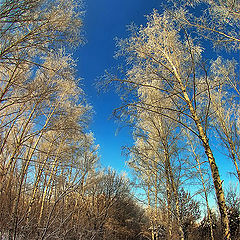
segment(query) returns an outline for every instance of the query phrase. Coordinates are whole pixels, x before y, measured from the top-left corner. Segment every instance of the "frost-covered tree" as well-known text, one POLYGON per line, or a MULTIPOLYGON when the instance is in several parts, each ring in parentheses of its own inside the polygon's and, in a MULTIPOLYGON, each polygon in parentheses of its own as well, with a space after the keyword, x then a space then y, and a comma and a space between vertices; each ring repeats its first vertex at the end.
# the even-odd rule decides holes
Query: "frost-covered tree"
POLYGON ((86 103, 82 89, 78 87, 79 82, 75 75, 75 63, 69 53, 69 48, 82 42, 80 34, 82 24, 81 17, 80 4, 75 1, 29 0, 2 0, 0 4, 0 43, 0 180, 0 194, 1 234, 10 239, 43 239, 66 235, 70 226, 73 222, 72 217, 76 210, 76 194, 80 199, 84 194, 84 190, 89 173, 94 169, 98 159, 97 151, 92 134, 88 133, 87 128, 91 115, 91 107, 86 103))
MULTIPOLYGON (((133 27, 131 36, 127 39, 118 41, 119 51, 119 55, 123 55, 127 56, 128 69, 126 73, 126 78, 121 80, 117 80, 123 87, 125 91, 129 91, 132 95, 128 98, 123 98, 129 102, 115 114, 132 112, 133 107, 137 111, 143 109, 146 111, 158 114, 178 123, 183 127, 189 129, 200 140, 209 163, 218 204, 221 215, 222 225, 225 238, 230 239, 229 223, 223 188, 218 169, 209 140, 210 135, 208 131, 209 123, 211 115, 211 95, 213 90, 217 90, 222 84, 207 71, 207 67, 202 58, 202 55, 204 50, 202 46, 198 45, 188 28, 184 26, 172 12, 165 11, 163 15, 158 14, 156 11, 149 16, 147 25, 136 28, 133 27), (142 98, 146 99, 150 98, 152 101, 143 101, 142 98), (154 91, 155 97, 151 98, 154 91), (145 91, 140 91, 143 87, 145 91)), ((182 11, 177 11, 176 15, 180 13, 182 11)))
POLYGON ((181 183, 181 171, 180 171, 178 151, 179 135, 176 128, 176 124, 157 114, 143 110, 141 110, 138 117, 137 117, 134 135, 135 143, 133 147, 129 149, 130 156, 129 165, 135 172, 142 183, 148 187, 148 202, 149 210, 153 209, 152 214, 152 229, 165 220, 159 218, 159 212, 167 205, 167 211, 166 226, 168 239, 172 239, 173 232, 179 232, 176 234, 183 238, 183 232, 180 217, 180 210, 178 198, 178 188, 181 183), (177 221, 177 230, 173 228, 173 221, 177 221))
POLYGON ((235 0, 197 0, 179 1, 171 0, 175 5, 177 7, 181 10, 174 14, 182 24, 189 27, 196 32, 200 36, 207 39, 208 43, 213 44, 214 47, 221 48, 226 48, 231 51, 238 51, 239 49, 240 38, 239 35, 240 8, 239 1, 235 0), (199 7, 197 12, 201 14, 196 14, 196 11, 192 11, 191 7, 199 7), (187 10, 184 6, 188 6, 187 10))
POLYGON ((217 134, 219 137, 223 146, 227 151, 228 158, 232 160, 234 167, 234 173, 240 184, 240 175, 239 162, 240 164, 239 145, 239 105, 234 98, 234 96, 231 92, 227 93, 222 89, 214 93, 214 97, 212 97, 212 106, 214 113, 215 118, 212 122, 212 124, 216 130, 217 134), (226 95, 228 96, 226 100, 226 95))
POLYGON ((199 143, 197 140, 199 139, 194 139, 188 131, 184 131, 187 138, 187 144, 189 152, 189 155, 192 156, 193 160, 194 161, 190 161, 190 167, 194 169, 193 173, 196 175, 195 180, 196 183, 200 182, 200 185, 199 194, 204 200, 206 205, 208 221, 209 222, 210 234, 211 240, 214 240, 213 225, 212 219, 211 216, 211 209, 209 203, 209 198, 208 193, 209 193, 211 189, 211 185, 210 180, 209 182, 210 177, 206 168, 204 159, 200 150, 200 154, 198 147, 199 143))

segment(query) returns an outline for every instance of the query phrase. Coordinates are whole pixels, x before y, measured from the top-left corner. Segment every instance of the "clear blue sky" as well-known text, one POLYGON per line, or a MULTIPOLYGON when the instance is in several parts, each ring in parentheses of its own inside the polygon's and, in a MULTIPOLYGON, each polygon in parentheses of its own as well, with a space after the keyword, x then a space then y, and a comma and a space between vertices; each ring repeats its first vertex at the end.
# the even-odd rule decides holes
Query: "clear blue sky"
POLYGON ((121 130, 116 136, 117 124, 112 120, 108 120, 114 108, 120 105, 120 100, 116 93, 112 92, 104 93, 99 94, 95 86, 96 80, 103 75, 105 70, 118 66, 119 62, 113 57, 116 50, 114 38, 126 38, 128 33, 126 29, 128 25, 134 22, 138 25, 146 23, 145 15, 150 14, 154 8, 159 9, 161 4, 161 0, 85 0, 85 9, 86 11, 84 19, 84 37, 87 42, 84 46, 80 47, 74 55, 78 60, 78 64, 77 69, 79 77, 83 78, 83 88, 87 96, 88 103, 92 105, 95 113, 93 117, 93 121, 90 128, 93 132, 96 139, 96 143, 100 145, 101 163, 105 166, 111 166, 119 171, 124 170, 124 162, 125 158, 121 155, 121 147, 131 142, 131 136, 126 129, 121 130))

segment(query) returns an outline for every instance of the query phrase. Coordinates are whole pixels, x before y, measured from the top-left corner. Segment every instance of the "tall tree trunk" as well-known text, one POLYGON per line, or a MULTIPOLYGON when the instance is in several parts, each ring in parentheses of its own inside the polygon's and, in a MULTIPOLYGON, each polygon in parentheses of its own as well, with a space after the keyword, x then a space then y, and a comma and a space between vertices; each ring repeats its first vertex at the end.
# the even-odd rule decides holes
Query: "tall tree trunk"
POLYGON ((199 135, 199 137, 202 143, 207 157, 209 162, 212 176, 216 195, 219 209, 221 216, 221 221, 225 240, 229 240, 231 239, 230 234, 229 219, 228 219, 226 203, 224 193, 222 186, 222 181, 221 181, 217 165, 211 149, 209 143, 208 139, 195 110, 189 97, 187 93, 185 88, 180 79, 180 84, 182 88, 183 94, 186 102, 192 115, 194 121, 197 127, 199 135))
POLYGON ((200 175, 201 180, 203 187, 204 195, 207 207, 208 219, 210 226, 210 232, 211 240, 214 240, 213 227, 212 219, 211 217, 211 213, 210 209, 209 204, 207 193, 207 188, 206 188, 204 179, 201 167, 201 162, 200 164, 199 158, 196 153, 194 148, 193 145, 192 141, 190 139, 190 143, 192 151, 198 166, 198 171, 200 175))
POLYGON ((166 55, 166 57, 172 66, 175 76, 178 81, 182 91, 183 97, 185 100, 191 113, 193 121, 194 121, 196 126, 198 130, 199 135, 198 136, 202 143, 207 157, 209 162, 212 176, 216 195, 219 209, 221 216, 221 224, 223 229, 224 237, 225 240, 231 240, 230 234, 230 230, 229 221, 227 213, 227 208, 224 193, 222 186, 222 181, 221 181, 217 165, 211 149, 209 143, 208 139, 200 120, 195 109, 194 108, 192 102, 189 97, 186 89, 176 68, 173 64, 169 56, 166 55))

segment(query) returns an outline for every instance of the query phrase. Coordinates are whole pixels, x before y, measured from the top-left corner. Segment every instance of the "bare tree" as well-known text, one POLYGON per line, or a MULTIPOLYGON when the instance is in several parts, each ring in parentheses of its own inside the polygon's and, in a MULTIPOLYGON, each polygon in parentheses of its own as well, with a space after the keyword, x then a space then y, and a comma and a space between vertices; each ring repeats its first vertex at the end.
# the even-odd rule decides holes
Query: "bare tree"
POLYGON ((120 48, 119 53, 127 56, 127 61, 129 65, 129 69, 126 74, 126 79, 113 79, 113 81, 117 81, 132 93, 131 98, 125 98, 127 102, 125 106, 116 111, 116 114, 129 110, 129 108, 143 109, 166 117, 179 123, 184 127, 192 131, 201 142, 207 157, 212 175, 218 205, 221 215, 222 225, 225 238, 230 240, 230 234, 228 216, 222 184, 212 149, 209 142, 208 127, 210 118, 211 90, 216 89, 220 84, 209 77, 205 65, 202 61, 201 56, 203 48, 194 43, 189 32, 170 14, 166 11, 163 15, 159 15, 156 11, 148 17, 148 23, 146 27, 140 27, 140 29, 134 29, 131 38, 117 42, 120 48), (156 92, 154 101, 150 102, 142 101, 143 98, 147 99, 153 91, 156 92), (166 99, 171 103, 166 105, 166 99), (143 87, 145 91, 140 91, 143 87))
POLYGON ((71 0, 67 1, 54 1, 42 0, 36 1, 26 0, 20 1, 16 0, 3 0, 0 5, 0 37, 1 41, 0 48, 0 167, 0 195, 1 229, 4 234, 8 234, 9 239, 25 238, 32 239, 44 239, 50 236, 63 235, 63 229, 73 224, 72 217, 75 213, 77 203, 74 199, 78 193, 83 196, 88 173, 94 169, 97 161, 97 146, 94 146, 94 140, 92 135, 87 133, 86 129, 91 115, 91 107, 86 103, 82 89, 78 87, 78 81, 75 77, 75 62, 68 53, 68 48, 82 42, 80 35, 82 22, 80 16, 80 10, 81 4, 71 0))

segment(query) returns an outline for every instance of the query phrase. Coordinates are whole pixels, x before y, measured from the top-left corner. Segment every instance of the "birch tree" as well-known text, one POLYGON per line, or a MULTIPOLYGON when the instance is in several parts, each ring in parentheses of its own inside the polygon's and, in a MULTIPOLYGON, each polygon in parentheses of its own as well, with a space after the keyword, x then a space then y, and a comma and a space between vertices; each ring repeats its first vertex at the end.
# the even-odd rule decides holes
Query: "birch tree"
POLYGON ((201 157, 201 155, 202 154, 198 153, 197 148, 198 143, 196 141, 194 145, 193 139, 189 133, 187 131, 186 134, 188 141, 189 151, 193 156, 194 161, 195 159, 195 163, 191 163, 191 166, 196 169, 196 174, 198 177, 200 181, 201 187, 203 189, 201 189, 199 194, 202 196, 205 201, 207 210, 207 215, 209 223, 210 230, 210 234, 211 240, 214 240, 213 228, 213 224, 211 214, 211 209, 209 205, 209 198, 208 193, 210 192, 211 188, 211 184, 209 184, 209 180, 208 171, 206 173, 206 168, 204 167, 205 163, 201 157))
POLYGON ((239 180, 239 162, 237 154, 238 142, 237 122, 238 122, 237 114, 239 106, 238 105, 240 92, 239 91, 239 54, 239 45, 240 41, 239 34, 239 21, 240 17, 239 12, 240 6, 238 1, 233 0, 221 1, 211 1, 206 0, 201 1, 188 1, 184 3, 180 1, 173 1, 175 5, 179 7, 182 4, 188 6, 188 10, 183 11, 178 14, 173 13, 173 16, 184 26, 193 31, 202 39, 207 39, 208 43, 212 48, 212 52, 217 55, 217 59, 211 63, 212 77, 219 82, 219 89, 213 89, 212 95, 212 105, 216 120, 211 122, 215 126, 223 145, 229 153, 229 158, 232 159, 236 172, 235 174, 239 180), (202 3, 200 16, 196 16, 196 14, 189 10, 189 6, 198 6, 202 3))
POLYGON ((182 239, 184 239, 184 234, 182 229, 182 225, 180 217, 180 208, 178 198, 178 190, 181 183, 182 174, 178 155, 179 153, 178 148, 180 148, 180 133, 175 122, 173 122, 160 114, 156 114, 156 110, 155 106, 151 106, 151 111, 146 110, 145 106, 155 101, 155 98, 158 93, 156 89, 154 89, 146 96, 148 90, 145 86, 141 86, 138 90, 142 108, 135 109, 136 115, 131 115, 131 118, 136 120, 134 136, 135 142, 134 147, 129 150, 131 158, 130 157, 129 166, 136 172, 138 177, 148 186, 148 205, 153 208, 152 225, 152 229, 154 229, 164 220, 160 218, 162 206, 167 206, 167 222, 166 226, 168 239, 172 239, 173 235, 177 235, 182 239), (173 229, 173 221, 177 222, 178 229, 173 229), (150 197, 152 194, 153 200, 150 197))
POLYGON ((172 15, 167 12, 160 16, 156 11, 148 17, 148 22, 146 27, 142 26, 138 29, 133 29, 132 35, 127 40, 118 41, 119 53, 127 56, 128 69, 126 75, 126 79, 113 79, 118 81, 127 89, 135 93, 135 97, 131 97, 126 107, 121 108, 119 112, 131 106, 141 109, 144 108, 148 111, 157 113, 175 121, 191 131, 200 139, 209 163, 217 199, 218 206, 220 211, 223 230, 225 239, 230 239, 229 221, 228 220, 227 211, 222 183, 217 166, 209 140, 208 125, 210 118, 211 93, 210 89, 216 89, 220 84, 208 76, 208 72, 205 65, 202 60, 203 47, 197 45, 191 35, 172 15), (147 89, 144 94, 147 98, 152 90, 156 89, 158 93, 154 101, 143 105, 139 98, 138 89, 143 86, 147 89), (166 99, 172 104, 165 106, 166 99), (133 101, 137 99, 140 101, 133 101))

